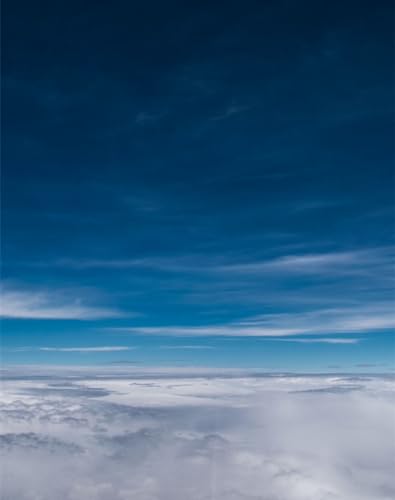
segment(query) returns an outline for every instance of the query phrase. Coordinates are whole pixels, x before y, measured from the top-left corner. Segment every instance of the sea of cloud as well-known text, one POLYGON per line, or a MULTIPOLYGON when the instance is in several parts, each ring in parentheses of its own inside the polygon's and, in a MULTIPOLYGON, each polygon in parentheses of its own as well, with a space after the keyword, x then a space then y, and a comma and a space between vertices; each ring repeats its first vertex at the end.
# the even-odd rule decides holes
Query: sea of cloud
POLYGON ((150 372, 114 368, 110 370, 31 372, 5 371, 3 375, 0 414, 1 436, 0 492, 2 500, 377 500, 392 500, 395 496, 395 380, 393 376, 309 375, 269 375, 240 373, 169 370, 150 372))

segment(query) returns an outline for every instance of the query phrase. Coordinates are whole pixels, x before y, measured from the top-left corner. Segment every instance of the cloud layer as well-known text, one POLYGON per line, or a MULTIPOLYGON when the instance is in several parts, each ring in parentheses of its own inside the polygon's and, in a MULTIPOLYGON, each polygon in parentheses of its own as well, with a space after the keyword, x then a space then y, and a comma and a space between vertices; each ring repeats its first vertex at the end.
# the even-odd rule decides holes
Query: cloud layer
POLYGON ((155 373, 120 370, 97 372, 79 370, 65 375, 60 372, 25 374, 6 372, 0 410, 2 433, 0 440, 2 464, 2 498, 61 500, 222 500, 388 500, 395 494, 393 474, 395 443, 394 381, 392 377, 338 376, 265 376, 219 372, 215 375, 203 372, 165 371, 155 373))

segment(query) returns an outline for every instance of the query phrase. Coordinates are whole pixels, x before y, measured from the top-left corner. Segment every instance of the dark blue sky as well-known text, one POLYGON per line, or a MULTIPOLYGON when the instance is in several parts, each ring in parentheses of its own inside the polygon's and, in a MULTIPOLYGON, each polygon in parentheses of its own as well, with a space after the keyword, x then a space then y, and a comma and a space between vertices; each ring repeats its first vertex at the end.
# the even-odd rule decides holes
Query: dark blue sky
POLYGON ((6 0, 3 7, 2 173, 3 342, 5 360, 11 362, 106 362, 124 360, 155 364, 185 363, 248 366, 278 369, 372 366, 390 366, 394 361, 394 295, 393 6, 391 1, 351 1, 141 2, 57 2, 6 0))

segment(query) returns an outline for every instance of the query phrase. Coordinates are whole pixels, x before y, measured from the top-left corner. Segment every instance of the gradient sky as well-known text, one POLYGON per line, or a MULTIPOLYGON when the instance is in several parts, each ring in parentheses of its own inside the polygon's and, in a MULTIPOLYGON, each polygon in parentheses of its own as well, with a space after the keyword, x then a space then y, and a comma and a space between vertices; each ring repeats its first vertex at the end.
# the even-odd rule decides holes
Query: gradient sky
POLYGON ((3 5, 2 165, 3 359, 4 363, 87 364, 129 362, 141 364, 235 366, 279 370, 391 370, 394 366, 394 297, 393 4, 388 1, 203 1, 131 2, 6 0, 3 5))

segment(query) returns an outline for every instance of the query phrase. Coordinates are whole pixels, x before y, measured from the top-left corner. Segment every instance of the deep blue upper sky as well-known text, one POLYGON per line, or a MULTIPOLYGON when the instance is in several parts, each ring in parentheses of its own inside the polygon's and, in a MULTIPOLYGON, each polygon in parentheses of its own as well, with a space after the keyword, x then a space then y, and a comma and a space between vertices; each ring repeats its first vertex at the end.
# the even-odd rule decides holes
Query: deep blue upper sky
POLYGON ((131 360, 144 363, 241 365, 277 369, 373 366, 390 366, 394 361, 394 288, 393 7, 390 1, 244 1, 60 2, 6 0, 3 5, 2 174, 3 345, 6 362, 103 362, 131 360))

